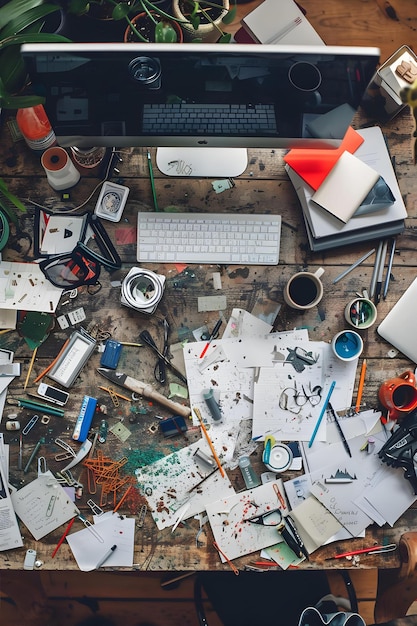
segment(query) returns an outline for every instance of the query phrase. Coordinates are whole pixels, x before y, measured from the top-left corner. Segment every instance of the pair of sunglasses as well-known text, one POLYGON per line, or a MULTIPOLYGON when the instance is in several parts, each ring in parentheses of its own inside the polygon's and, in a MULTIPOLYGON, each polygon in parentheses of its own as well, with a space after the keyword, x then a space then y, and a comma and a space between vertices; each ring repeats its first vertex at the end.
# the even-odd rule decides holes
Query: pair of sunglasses
POLYGON ((115 271, 121 267, 121 260, 101 222, 96 215, 88 215, 85 233, 83 241, 79 241, 76 246, 71 252, 49 258, 42 261, 39 266, 46 278, 55 286, 59 288, 74 288, 84 285, 97 285, 100 274, 101 266, 105 267, 109 271, 115 271))

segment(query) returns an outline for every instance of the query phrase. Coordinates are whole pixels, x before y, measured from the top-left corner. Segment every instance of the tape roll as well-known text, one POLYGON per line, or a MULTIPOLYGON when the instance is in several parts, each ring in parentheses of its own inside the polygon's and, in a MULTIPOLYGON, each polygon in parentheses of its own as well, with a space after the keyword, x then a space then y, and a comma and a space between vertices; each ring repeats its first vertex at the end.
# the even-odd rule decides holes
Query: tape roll
POLYGON ((121 295, 121 303, 126 306, 147 314, 153 313, 162 297, 164 292, 165 277, 156 274, 148 270, 141 268, 132 268, 122 282, 121 295))
POLYGON ((266 467, 271 471, 276 473, 280 473, 286 471, 291 465, 293 459, 293 455, 291 449, 284 444, 279 443, 273 446, 271 450, 268 463, 265 463, 266 467))

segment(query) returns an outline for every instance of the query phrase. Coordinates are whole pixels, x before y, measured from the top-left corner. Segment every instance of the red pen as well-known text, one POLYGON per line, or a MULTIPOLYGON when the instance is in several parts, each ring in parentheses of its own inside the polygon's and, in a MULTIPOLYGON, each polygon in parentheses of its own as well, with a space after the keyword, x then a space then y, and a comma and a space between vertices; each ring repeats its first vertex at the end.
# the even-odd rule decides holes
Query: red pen
POLYGON ((365 548, 343 553, 338 554, 328 558, 325 560, 337 559, 361 554, 376 553, 382 553, 392 551, 396 549, 396 544, 390 544, 383 546, 384 545, 379 545, 371 547, 365 548))
POLYGON ((59 541, 52 554, 52 558, 54 558, 57 552, 64 541, 70 530, 74 522, 75 518, 75 517, 70 520, 70 521, 65 530, 59 541))
POLYGON ((219 319, 214 327, 212 332, 209 337, 209 339, 202 352, 201 353, 199 358, 203 358, 210 344, 213 340, 217 338, 219 329, 222 324, 222 320, 220 319, 219 319))

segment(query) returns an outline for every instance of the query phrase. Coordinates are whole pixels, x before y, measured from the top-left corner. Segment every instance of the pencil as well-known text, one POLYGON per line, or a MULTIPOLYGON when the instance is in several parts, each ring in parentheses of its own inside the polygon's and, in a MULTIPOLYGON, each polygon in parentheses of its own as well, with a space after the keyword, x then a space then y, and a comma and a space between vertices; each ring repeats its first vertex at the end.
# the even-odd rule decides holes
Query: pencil
POLYGON ((29 382, 29 380, 33 367, 36 356, 37 351, 38 347, 35 347, 30 361, 28 370, 24 385, 24 389, 26 389, 29 382))
POLYGON ((155 184, 154 180, 152 163, 151 156, 149 151, 147 151, 147 155, 150 181, 155 211, 159 211, 159 209, 156 194, 155 184))
POLYGON ((64 343, 58 354, 52 362, 41 373, 35 378, 34 383, 38 382, 39 380, 45 376, 57 361, 69 343, 70 339, 68 338, 64 343))
POLYGON ((113 512, 116 512, 121 506, 132 489, 133 488, 131 484, 127 489, 123 495, 120 500, 114 508, 113 512))
POLYGON ((362 397, 364 386, 366 372, 367 364, 367 362, 365 358, 363 361, 361 370, 357 396, 355 408, 355 412, 359 414, 362 397))
POLYGON ((217 464, 220 471, 222 477, 224 477, 225 473, 218 456, 213 445, 203 421, 199 408, 193 408, 194 412, 196 415, 199 421, 204 434, 209 445, 214 458, 217 464))

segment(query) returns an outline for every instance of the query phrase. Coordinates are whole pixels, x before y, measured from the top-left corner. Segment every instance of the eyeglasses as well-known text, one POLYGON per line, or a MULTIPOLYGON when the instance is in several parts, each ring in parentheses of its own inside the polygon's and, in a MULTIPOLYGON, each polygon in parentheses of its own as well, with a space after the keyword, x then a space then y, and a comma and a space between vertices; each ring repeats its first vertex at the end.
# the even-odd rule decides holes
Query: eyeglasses
POLYGON ((121 267, 121 260, 97 216, 88 216, 86 230, 83 237, 83 241, 79 241, 75 248, 69 253, 55 256, 42 261, 39 266, 46 278, 56 287, 65 289, 78 287, 84 285, 99 285, 99 278, 102 264, 109 272, 121 267))
POLYGON ((300 558, 304 557, 309 558, 308 552, 300 536, 297 528, 293 520, 289 515, 284 517, 280 509, 276 508, 243 520, 243 521, 268 527, 276 527, 277 531, 281 534, 284 541, 295 554, 300 558), (290 526, 291 531, 287 528, 286 523, 290 526))
POLYGON ((299 414, 304 406, 308 403, 312 406, 316 406, 321 403, 322 395, 322 387, 318 385, 308 391, 306 389, 304 385, 301 386, 302 392, 298 391, 296 385, 294 388, 288 387, 283 390, 279 399, 279 407, 283 410, 287 410, 295 414, 299 414))
POLYGON ((281 509, 277 508, 245 519, 242 521, 265 526, 274 526, 278 527, 285 524, 284 523, 282 514, 281 509))
POLYGON ((91 259, 84 255, 79 246, 78 246, 69 254, 59 255, 43 261, 39 264, 42 271, 48 280, 55 286, 59 288, 75 288, 84 285, 90 285, 97 284, 101 268, 100 263, 91 259))

